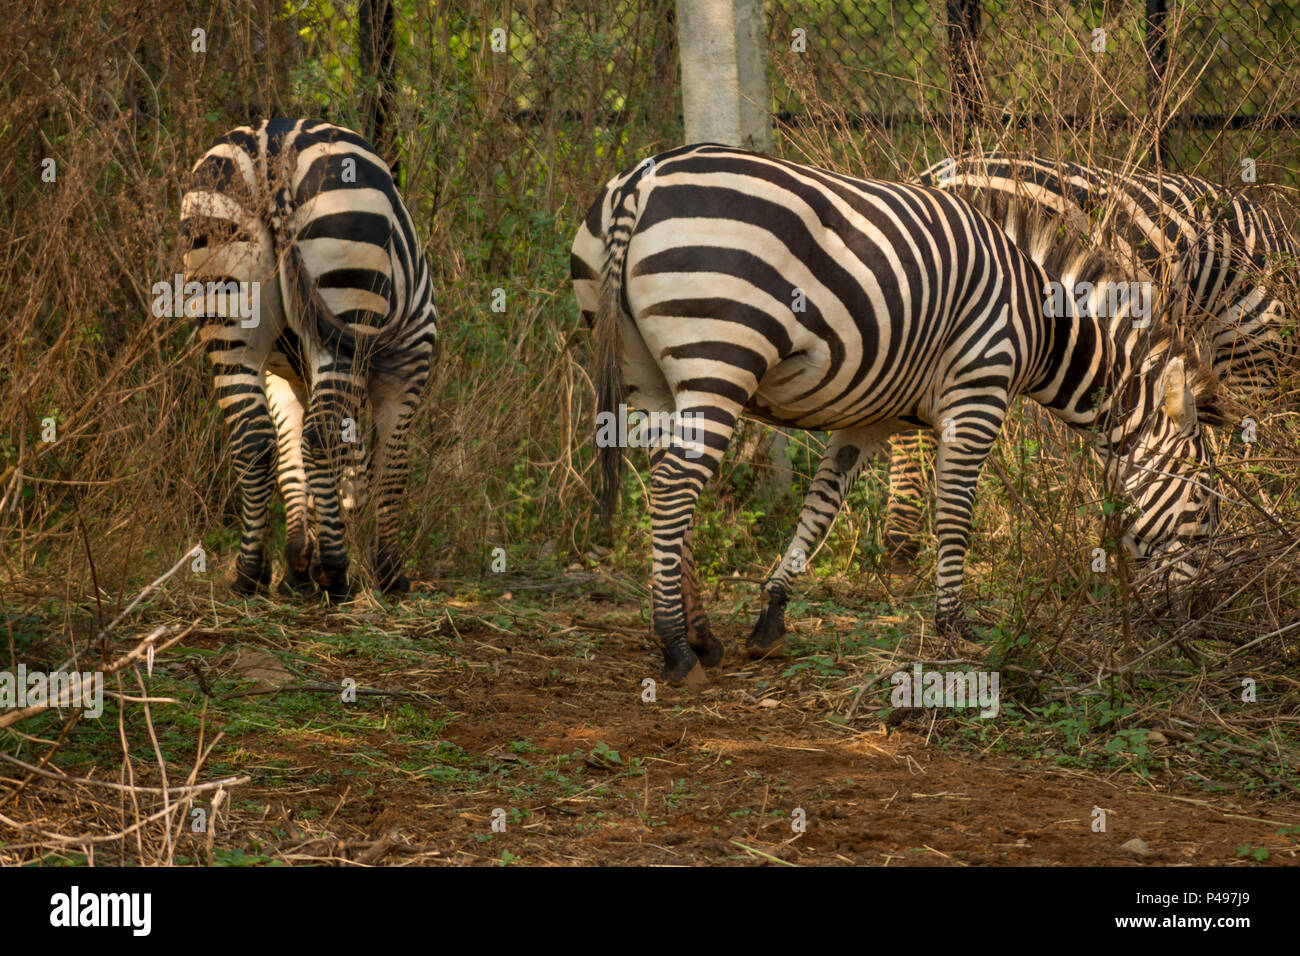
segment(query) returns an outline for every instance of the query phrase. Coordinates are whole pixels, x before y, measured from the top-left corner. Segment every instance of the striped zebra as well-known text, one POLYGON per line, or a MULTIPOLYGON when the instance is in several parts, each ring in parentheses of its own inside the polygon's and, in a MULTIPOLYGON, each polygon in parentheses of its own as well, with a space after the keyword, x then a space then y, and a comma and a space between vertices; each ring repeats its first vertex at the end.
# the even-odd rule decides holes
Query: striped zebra
MULTIPOLYGON (((1296 247, 1279 220, 1256 202, 1199 178, 1174 174, 1122 173, 1061 161, 991 152, 961 160, 940 162, 920 175, 919 182, 956 192, 1004 222, 991 203, 1004 214, 1019 204, 1029 203, 1090 235, 1094 244, 1113 250, 1136 279, 1155 282, 1172 300, 1171 320, 1212 366, 1226 393, 1242 401, 1256 401, 1283 388, 1300 365, 1300 343, 1292 320, 1288 321, 1284 300, 1295 296, 1296 247)), ((901 571, 916 556, 926 497, 923 464, 931 448, 922 433, 907 433, 891 440, 890 495, 884 539, 894 568, 901 571)))
POLYGON ((197 162, 182 202, 181 225, 185 281, 202 283, 200 336, 214 369, 216 395, 225 420, 239 497, 241 541, 232 588, 243 595, 268 588, 272 574, 267 554, 268 508, 277 476, 286 511, 286 570, 279 588, 286 595, 322 592, 335 602, 352 596, 338 479, 350 468, 358 496, 366 491, 376 500, 375 582, 387 593, 408 590, 398 543, 398 506, 408 474, 407 429, 428 381, 435 349, 436 317, 427 265, 408 210, 399 196, 387 165, 356 132, 313 119, 274 119, 231 130, 197 162), (252 321, 238 317, 232 297, 241 282, 259 291, 259 306, 252 321), (363 399, 368 400, 371 423, 365 434, 358 425, 363 399))
MULTIPOLYGON (((781 645, 791 584, 834 519, 854 478, 894 432, 943 423, 947 434, 938 456, 937 624, 944 639, 971 636, 960 599, 976 481, 1014 395, 1025 393, 1093 440, 1114 480, 1141 511, 1123 533, 1129 552, 1188 570, 1174 554, 1212 533, 1217 517, 1202 422, 1218 420, 1215 381, 1175 335, 1157 324, 1074 315, 1071 303, 1054 312, 1047 271, 1021 252, 998 227, 957 196, 922 186, 863 180, 710 143, 665 152, 610 181, 592 206, 572 243, 571 272, 581 313, 593 325, 599 418, 617 417, 623 402, 649 412, 678 414, 674 430, 661 429, 652 442, 650 492, 653 547, 653 631, 662 647, 669 682, 699 683, 723 655, 702 611, 688 534, 698 494, 716 469, 742 412, 775 425, 834 431, 804 502, 797 533, 763 588, 765 606, 747 642, 751 657, 767 656, 781 645)), ((1067 283, 1105 279, 1100 256, 1064 248, 1054 273, 1067 283)), ((598 436, 607 516, 616 502, 623 451, 598 436)))

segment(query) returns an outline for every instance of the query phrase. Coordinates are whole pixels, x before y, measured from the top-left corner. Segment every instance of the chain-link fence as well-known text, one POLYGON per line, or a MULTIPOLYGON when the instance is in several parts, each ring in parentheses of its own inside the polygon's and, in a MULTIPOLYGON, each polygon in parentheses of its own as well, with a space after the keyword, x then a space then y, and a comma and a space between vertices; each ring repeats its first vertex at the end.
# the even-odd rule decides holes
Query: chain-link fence
POLYGON ((867 157, 901 172, 949 151, 977 145, 1059 152, 1084 161, 1110 159, 1196 172, 1217 179, 1236 178, 1250 158, 1260 181, 1293 182, 1300 151, 1300 67, 1300 2, 1289 0, 1245 6, 1226 0, 1172 4, 1166 0, 1106 0, 1078 3, 1007 0, 772 0, 767 9, 774 73, 774 104, 779 119, 794 131, 832 117, 847 128, 877 132, 888 128, 889 155, 871 155, 873 143, 863 144, 867 157))

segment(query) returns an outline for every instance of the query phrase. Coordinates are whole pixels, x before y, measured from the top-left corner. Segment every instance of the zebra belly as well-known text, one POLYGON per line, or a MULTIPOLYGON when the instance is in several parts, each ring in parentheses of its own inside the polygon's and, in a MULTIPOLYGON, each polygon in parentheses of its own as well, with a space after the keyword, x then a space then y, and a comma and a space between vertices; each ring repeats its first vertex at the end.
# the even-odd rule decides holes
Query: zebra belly
POLYGON ((923 396, 913 394, 911 390, 899 395, 889 395, 876 388, 858 388, 836 400, 825 403, 812 396, 790 402, 783 387, 767 388, 767 378, 745 408, 748 415, 775 425, 813 430, 835 430, 894 423, 898 430, 928 425, 928 416, 923 409, 928 405, 923 396))
POLYGON ((837 413, 823 408, 813 413, 774 408, 763 403, 761 396, 757 396, 745 409, 746 415, 771 425, 809 430, 834 431, 869 426, 891 426, 894 432, 930 426, 929 420, 914 409, 885 412, 851 412, 837 413))
POLYGON ((896 422, 899 428, 914 428, 928 422, 928 410, 933 406, 929 385, 932 375, 916 375, 910 383, 873 369, 857 384, 851 384, 852 364, 829 381, 823 381, 833 365, 823 343, 817 344, 786 359, 767 372, 746 409, 747 413, 773 424, 817 430, 835 430, 896 422))

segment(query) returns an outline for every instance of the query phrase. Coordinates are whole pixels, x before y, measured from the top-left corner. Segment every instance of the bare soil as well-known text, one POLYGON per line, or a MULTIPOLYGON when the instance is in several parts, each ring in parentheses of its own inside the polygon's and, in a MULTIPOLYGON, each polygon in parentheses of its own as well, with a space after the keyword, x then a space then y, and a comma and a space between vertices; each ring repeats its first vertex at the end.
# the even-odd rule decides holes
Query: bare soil
MULTIPOLYGON (((178 701, 153 707, 174 783, 192 760, 199 714, 206 737, 226 732, 198 779, 244 774, 252 779, 230 790, 210 833, 181 833, 178 855, 181 862, 528 865, 1033 865, 1037 866, 1296 865, 1297 838, 1277 831, 1300 824, 1298 803, 1226 772, 1217 779, 1187 773, 1177 742, 1158 744, 1139 768, 1068 759, 1068 750, 1034 738, 1024 719, 996 719, 982 737, 942 711, 890 712, 886 693, 856 694, 866 675, 848 654, 835 657, 829 676, 805 665, 835 625, 810 612, 794 619, 789 657, 753 663, 741 655, 746 614, 717 615, 730 654, 702 690, 655 685, 653 702, 644 681, 658 677, 659 654, 649 645, 636 603, 590 593, 562 598, 451 600, 442 595, 411 597, 396 613, 294 609, 270 601, 228 609, 157 660, 150 692, 178 701), (350 679, 358 689, 356 702, 343 702, 337 689, 350 679)), ((10 818, 39 820, 46 831, 84 832, 83 807, 40 780, 3 808, 10 818)), ((146 732, 128 723, 135 783, 149 786, 159 779, 146 732)), ((59 755, 64 769, 118 778, 112 751, 89 756, 59 755)), ((135 847, 101 844, 96 861, 133 858, 135 847)))
MULTIPOLYGON (((412 775, 368 775, 368 754, 377 749, 399 763, 405 755, 381 734, 327 747, 336 780, 323 786, 251 788, 241 796, 266 801, 270 815, 289 819, 307 805, 329 815, 338 855, 351 859, 347 846, 388 841, 393 863, 423 847, 428 859, 455 863, 632 864, 762 863, 892 865, 1240 865, 1240 847, 1269 848, 1268 864, 1298 863, 1295 841, 1276 835, 1279 828, 1300 823, 1300 809, 1293 801, 1243 797, 1226 781, 1213 794, 1169 774, 1102 773, 989 753, 953 738, 955 725, 935 712, 923 712, 894 726, 865 709, 847 725, 830 721, 828 699, 795 676, 782 677, 793 660, 737 661, 742 633, 726 633, 730 655, 703 690, 675 689, 657 682, 654 702, 646 701, 645 678, 656 678, 658 657, 642 636, 597 637, 566 607, 547 623, 569 633, 557 641, 519 630, 459 629, 457 680, 449 687, 435 660, 427 675, 366 674, 350 662, 333 676, 354 675, 360 684, 426 691, 452 713, 440 737, 461 749, 470 772, 462 781, 432 783, 412 775), (365 777, 366 791, 343 777, 344 767, 365 777), (505 832, 493 832, 493 811, 504 811, 505 832), (1105 831, 1094 831, 1099 809, 1105 813, 1105 831)), ((282 739, 277 747, 305 776, 321 769, 321 747, 282 739)))

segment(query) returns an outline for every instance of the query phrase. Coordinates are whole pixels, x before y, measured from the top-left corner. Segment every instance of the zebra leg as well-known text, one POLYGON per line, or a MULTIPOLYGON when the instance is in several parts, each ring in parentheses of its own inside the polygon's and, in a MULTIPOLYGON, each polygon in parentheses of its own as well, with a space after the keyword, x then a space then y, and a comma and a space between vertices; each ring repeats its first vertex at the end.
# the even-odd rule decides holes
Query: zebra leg
POLYGON ((929 446, 922 431, 899 434, 890 440, 889 498, 883 538, 889 551, 892 569, 896 571, 905 571, 918 553, 921 528, 927 496, 925 489, 923 457, 927 454, 929 446))
POLYGON ((350 420, 356 429, 356 398, 364 383, 346 361, 331 356, 314 361, 309 408, 303 430, 304 466, 315 512, 317 545, 310 571, 317 586, 334 602, 349 600, 355 592, 348 580, 348 560, 343 539, 344 533, 338 482, 347 453, 343 430, 346 421, 350 420))
POLYGON ((721 663, 725 653, 723 643, 712 635, 708 619, 704 609, 694 562, 692 546, 693 527, 687 530, 683 544, 682 571, 682 590, 687 642, 705 667, 712 668, 721 663))
POLYGON ((267 371, 267 396, 276 431, 278 450, 278 483, 285 505, 286 520, 285 573, 278 587, 279 593, 289 596, 314 594, 315 586, 310 574, 313 544, 308 513, 307 476, 304 468, 302 438, 307 393, 302 383, 267 371))
POLYGON ((375 423, 375 445, 370 466, 363 469, 362 479, 376 502, 377 541, 373 564, 376 583, 385 594, 400 594, 410 591, 410 581, 402 571, 403 560, 398 539, 399 508, 405 491, 409 470, 407 431, 428 379, 429 365, 427 357, 399 382, 388 376, 372 374, 369 391, 372 413, 375 423))
POLYGON ((962 580, 969 541, 975 494, 981 470, 996 440, 1006 409, 1005 398, 996 406, 992 398, 986 398, 983 404, 973 409, 948 410, 936 415, 937 420, 946 421, 945 433, 952 437, 939 443, 936 465, 936 533, 937 537, 936 624, 939 638, 951 648, 953 639, 973 641, 975 636, 966 618, 961 596, 962 580))
POLYGON ((747 642, 748 656, 757 659, 778 654, 783 646, 785 633, 784 610, 790 596, 794 579, 806 569, 808 556, 825 536, 839 511, 844 498, 863 468, 883 446, 888 433, 877 428, 855 428, 835 432, 826 448, 803 504, 796 533, 790 545, 763 588, 763 608, 747 642))
POLYGON ((256 382, 257 390, 244 392, 233 386, 218 386, 218 400, 225 414, 230 436, 229 444, 239 498, 241 541, 231 588, 236 594, 249 595, 269 590, 271 567, 265 543, 269 532, 269 504, 274 488, 274 467, 276 451, 274 428, 264 389, 264 376, 248 358, 239 360, 240 373, 233 375, 228 370, 217 378, 256 382))
POLYGON ((722 647, 709 635, 704 620, 687 539, 698 497, 706 481, 715 473, 732 434, 739 408, 698 407, 682 410, 681 421, 689 423, 678 435, 666 436, 652 451, 650 489, 653 550, 652 591, 652 627, 664 653, 663 679, 674 685, 696 685, 708 682, 702 664, 708 660, 721 661, 722 647), (694 644, 688 636, 688 600, 695 623, 694 644), (690 442, 681 436, 690 432, 690 442))
MULTIPOLYGON (((276 437, 267 397, 265 371, 285 317, 272 283, 263 280, 275 273, 275 256, 271 235, 242 202, 224 195, 224 167, 208 166, 182 198, 183 268, 187 290, 192 282, 202 283, 204 292, 186 303, 187 314, 199 316, 199 335, 213 368, 215 394, 225 422, 239 504, 241 540, 231 589, 238 594, 251 594, 268 589, 272 575, 265 542, 269 531, 269 503, 275 488, 276 437), (246 320, 240 314, 254 290, 260 290, 258 310, 246 320)), ((227 184, 241 197, 240 179, 227 184)))
MULTIPOLYGON (((692 549, 693 525, 687 527, 683 538, 681 566, 681 584, 686 641, 703 665, 709 668, 716 667, 724 657, 725 649, 721 642, 711 634, 710 625, 701 600, 692 549)), ((664 453, 664 447, 660 446, 651 450, 650 458, 652 473, 664 453)))

